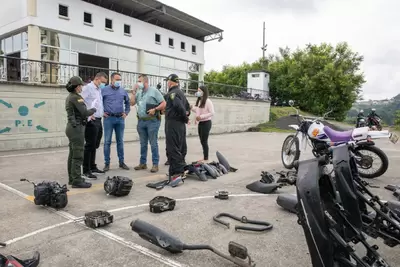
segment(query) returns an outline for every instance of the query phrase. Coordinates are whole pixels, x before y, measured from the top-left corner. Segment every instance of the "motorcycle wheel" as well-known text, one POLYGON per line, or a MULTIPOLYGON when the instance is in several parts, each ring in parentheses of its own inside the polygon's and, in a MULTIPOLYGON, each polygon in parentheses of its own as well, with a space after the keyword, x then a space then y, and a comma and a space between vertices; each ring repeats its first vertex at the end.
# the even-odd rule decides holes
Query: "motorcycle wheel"
POLYGON ((355 148, 356 157, 360 157, 361 155, 361 160, 356 160, 359 173, 359 176, 363 178, 371 179, 379 177, 383 175, 387 170, 389 165, 389 161, 387 155, 379 148, 375 146, 363 146, 355 148), (364 166, 366 165, 372 165, 373 163, 373 159, 371 159, 371 157, 367 155, 363 155, 360 151, 362 151, 363 150, 371 152, 377 156, 382 162, 380 168, 376 171, 372 173, 367 173, 363 172, 363 170, 367 170, 371 168, 373 166, 367 167, 364 166), (361 166, 360 165, 365 165, 363 166, 365 167, 361 166))
POLYGON ((282 163, 286 169, 293 169, 294 167, 294 161, 298 160, 300 158, 299 141, 297 137, 293 134, 287 136, 283 143, 281 153, 281 157, 282 163), (292 155, 294 156, 292 160, 287 161, 285 158, 290 156, 292 155), (293 152, 292 149, 293 145, 295 149, 293 152), (289 150, 289 152, 285 151, 289 150))

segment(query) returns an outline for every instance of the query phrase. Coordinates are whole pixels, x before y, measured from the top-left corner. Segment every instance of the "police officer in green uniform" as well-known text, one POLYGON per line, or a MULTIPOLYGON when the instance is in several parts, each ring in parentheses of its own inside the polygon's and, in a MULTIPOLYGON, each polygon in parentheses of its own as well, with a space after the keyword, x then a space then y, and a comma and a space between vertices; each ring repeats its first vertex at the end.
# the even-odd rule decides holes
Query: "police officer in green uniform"
POLYGON ((69 93, 68 97, 66 99, 65 105, 67 116, 66 134, 69 140, 68 172, 69 180, 69 184, 74 188, 91 188, 91 183, 86 182, 82 177, 81 167, 83 163, 85 127, 88 117, 92 115, 96 112, 96 108, 87 109, 86 104, 80 94, 82 92, 83 80, 78 76, 73 76, 65 86, 69 93))

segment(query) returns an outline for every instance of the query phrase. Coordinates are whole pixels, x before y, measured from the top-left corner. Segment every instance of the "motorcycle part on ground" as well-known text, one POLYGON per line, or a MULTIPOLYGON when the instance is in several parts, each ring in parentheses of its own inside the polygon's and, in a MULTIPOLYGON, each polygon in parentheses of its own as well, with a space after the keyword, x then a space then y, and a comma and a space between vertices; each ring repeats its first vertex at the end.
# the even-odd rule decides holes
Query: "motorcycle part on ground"
POLYGON ((104 189, 107 194, 107 195, 111 195, 119 197, 121 196, 125 196, 129 195, 133 185, 133 181, 130 178, 121 176, 114 176, 111 178, 112 177, 107 177, 106 181, 104 183, 104 189))
POLYGON ((394 185, 388 185, 384 187, 386 189, 390 191, 395 192, 395 191, 400 189, 400 186, 394 185))
POLYGON ((261 174, 261 182, 268 183, 268 184, 273 183, 275 183, 275 180, 273 175, 266 171, 262 171, 261 174))
POLYGON ((220 190, 216 191, 216 192, 214 197, 222 200, 225 200, 229 199, 229 192, 224 190, 220 190))
POLYGON ((68 203, 68 198, 67 193, 69 190, 65 184, 62 186, 57 182, 44 181, 40 183, 36 184, 26 179, 20 179, 20 181, 26 181, 34 185, 34 201, 35 205, 48 206, 58 210, 66 207, 68 203))
POLYGON ((295 185, 297 176, 297 171, 282 171, 276 173, 281 176, 279 178, 276 182, 277 183, 279 183, 287 185, 295 185))
POLYGON ((150 183, 146 184, 146 187, 152 188, 157 190, 161 190, 162 189, 167 185, 169 184, 169 180, 164 180, 162 181, 157 182, 153 183, 150 183))
POLYGON ((209 163, 208 164, 215 169, 219 176, 221 176, 228 173, 228 172, 225 167, 217 162, 214 161, 209 163))
POLYGON ((85 225, 91 228, 96 228, 100 227, 113 223, 113 215, 106 211, 94 211, 86 213, 85 214, 84 221, 85 225))
POLYGON ((228 172, 235 172, 239 169, 237 169, 231 166, 225 157, 218 151, 217 150, 216 154, 218 161, 221 165, 223 165, 228 172))
POLYGON ((297 213, 297 208, 298 200, 296 195, 290 194, 282 194, 277 197, 276 202, 279 206, 288 211, 292 213, 298 214, 297 213))
POLYGON ((246 188, 254 192, 265 194, 269 194, 273 193, 277 191, 277 189, 282 187, 282 185, 277 183, 266 183, 259 181, 257 181, 250 184, 246 185, 246 188))
POLYGON ((326 158, 324 157, 301 161, 299 163, 298 175, 296 183, 298 201, 302 204, 298 206, 298 222, 302 227, 304 231, 312 262, 312 266, 346 266, 369 267, 374 266, 385 267, 389 266, 377 252, 377 246, 371 246, 367 241, 362 231, 365 230, 361 214, 362 212, 360 200, 360 191, 352 176, 352 171, 357 172, 357 167, 353 157, 353 163, 349 160, 350 153, 347 146, 333 148, 333 161, 335 174, 333 179, 330 173, 326 171, 326 158), (365 257, 359 257, 350 242, 362 244, 366 250, 365 257), (355 260, 356 266, 351 262, 355 260))
POLYGON ((216 179, 218 179, 216 178, 220 175, 218 175, 216 170, 209 165, 205 163, 202 164, 202 165, 205 170, 206 170, 206 174, 210 176, 211 178, 216 179))
POLYGON ((36 267, 39 265, 40 261, 40 253, 36 251, 33 256, 32 258, 26 260, 22 260, 13 256, 9 255, 10 256, 4 256, 0 254, 0 266, 3 267, 36 267))
POLYGON ((149 201, 150 212, 155 213, 160 213, 166 211, 170 211, 174 210, 176 204, 176 200, 166 197, 162 196, 158 196, 149 201))
POLYGON ((396 197, 400 202, 400 190, 396 190, 393 192, 393 196, 396 197))
POLYGON ((387 201, 386 203, 387 207, 391 210, 398 216, 400 216, 400 202, 398 201, 387 201))
POLYGON ((188 172, 188 174, 190 174, 194 173, 198 177, 200 181, 208 181, 208 179, 206 175, 206 171, 204 169, 201 164, 197 163, 193 163, 186 166, 185 165, 185 170, 189 171, 188 172))
POLYGON ((258 227, 240 226, 236 225, 234 230, 243 230, 259 232, 270 230, 273 228, 273 225, 268 222, 263 221, 251 220, 247 219, 247 217, 243 216, 241 218, 234 215, 232 215, 228 213, 221 213, 214 216, 213 219, 216 222, 224 225, 228 228, 230 228, 230 223, 224 221, 219 218, 223 217, 227 217, 235 220, 245 224, 250 224, 264 226, 262 227, 258 227))
POLYGON ((248 253, 247 248, 239 244, 234 242, 230 242, 228 249, 230 255, 225 254, 208 245, 187 245, 177 238, 153 225, 139 219, 137 219, 130 224, 132 230, 136 233, 143 239, 169 252, 174 254, 181 253, 185 250, 208 250, 229 261, 241 267, 255 267, 255 265, 248 253), (246 261, 244 260, 249 259, 246 261))

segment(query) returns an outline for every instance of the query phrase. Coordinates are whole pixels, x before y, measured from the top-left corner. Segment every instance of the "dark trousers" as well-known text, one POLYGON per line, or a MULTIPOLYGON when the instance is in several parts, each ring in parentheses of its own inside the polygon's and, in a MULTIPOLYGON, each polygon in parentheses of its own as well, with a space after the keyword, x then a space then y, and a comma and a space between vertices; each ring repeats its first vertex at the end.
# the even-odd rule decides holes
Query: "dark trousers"
POLYGON ((69 122, 66 127, 66 134, 69 140, 69 152, 67 166, 68 170, 69 184, 78 183, 83 181, 82 177, 81 168, 83 162, 84 150, 84 144, 85 126, 81 125, 76 125, 74 128, 69 122))
POLYGON ((208 139, 209 135, 212 125, 212 121, 210 120, 206 121, 203 121, 199 122, 198 127, 198 133, 202 147, 204 160, 208 160, 209 152, 208 139))
POLYGON ((83 172, 87 173, 97 168, 96 162, 96 152, 97 148, 99 148, 103 133, 101 118, 96 118, 96 120, 92 120, 87 123, 85 133, 85 145, 84 149, 83 172))
MULTIPOLYGON (((184 133, 184 137, 181 148, 182 148, 181 152, 183 156, 183 161, 186 162, 187 148, 186 133, 187 135, 186 130, 186 126, 185 124, 184 133)), ((167 148, 166 150, 166 155, 168 161, 168 157, 167 148)), ((166 132, 166 126, 165 128, 165 134, 166 132)))
POLYGON ((184 151, 183 147, 186 145, 186 136, 185 134, 186 130, 186 126, 184 122, 177 121, 173 120, 166 120, 165 126, 166 142, 166 147, 168 160, 170 164, 169 167, 169 175, 171 176, 183 173, 186 165, 182 151, 184 151))

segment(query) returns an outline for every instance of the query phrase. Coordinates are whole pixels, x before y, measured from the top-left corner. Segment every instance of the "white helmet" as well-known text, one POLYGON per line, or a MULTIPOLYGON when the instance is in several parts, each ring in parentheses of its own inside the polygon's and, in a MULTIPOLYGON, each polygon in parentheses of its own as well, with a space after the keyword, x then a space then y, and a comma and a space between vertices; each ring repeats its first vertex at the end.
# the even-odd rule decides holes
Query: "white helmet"
POLYGON ((374 108, 372 108, 371 111, 375 112, 377 110, 374 108))
POLYGON ((360 113, 364 113, 364 110, 362 109, 361 108, 360 113))

